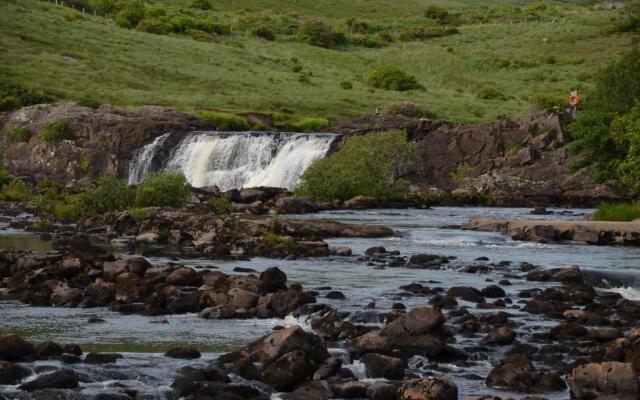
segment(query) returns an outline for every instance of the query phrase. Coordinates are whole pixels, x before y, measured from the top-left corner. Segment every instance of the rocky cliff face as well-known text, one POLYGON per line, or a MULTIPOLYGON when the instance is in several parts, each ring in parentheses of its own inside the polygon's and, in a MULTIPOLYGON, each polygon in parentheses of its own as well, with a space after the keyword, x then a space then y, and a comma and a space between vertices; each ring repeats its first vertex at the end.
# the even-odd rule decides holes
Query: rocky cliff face
POLYGON ((595 184, 582 173, 572 173, 568 167, 578 159, 567 151, 568 139, 563 131, 563 126, 570 121, 570 115, 545 112, 513 120, 476 124, 452 124, 399 116, 370 116, 335 125, 335 130, 348 135, 356 135, 391 129, 406 129, 410 140, 414 143, 421 158, 424 184, 447 190, 461 188, 466 191, 490 195, 500 204, 511 205, 567 204, 582 205, 596 204, 602 201, 620 199, 620 195, 607 186, 595 184), (457 172, 465 177, 464 182, 456 181, 451 177, 457 172), (462 172, 461 166, 466 166, 466 176, 462 172))
POLYGON ((66 103, 34 105, 0 117, 0 125, 4 127, 3 131, 15 126, 26 127, 32 134, 28 142, 14 143, 7 141, 5 132, 1 133, 3 146, 3 166, 11 173, 18 176, 27 176, 37 179, 46 178, 63 181, 76 181, 84 178, 95 179, 104 173, 126 174, 129 159, 134 150, 147 143, 157 136, 167 132, 187 132, 199 129, 213 129, 212 125, 189 114, 161 107, 148 106, 130 110, 104 105, 95 110, 85 107, 66 103), (63 141, 57 144, 43 142, 39 134, 45 124, 64 119, 75 134, 75 139, 63 141))

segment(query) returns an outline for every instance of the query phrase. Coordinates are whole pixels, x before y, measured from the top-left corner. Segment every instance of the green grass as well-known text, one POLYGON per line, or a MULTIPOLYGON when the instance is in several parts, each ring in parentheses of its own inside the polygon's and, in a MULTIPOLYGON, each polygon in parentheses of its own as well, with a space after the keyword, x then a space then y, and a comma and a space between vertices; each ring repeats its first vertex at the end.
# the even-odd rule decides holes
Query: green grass
POLYGON ((634 203, 605 203, 599 206, 598 210, 593 216, 593 220, 600 221, 631 221, 635 219, 640 219, 640 202, 636 202, 634 203))
MULTIPOLYGON (((632 34, 606 35, 604 29, 622 18, 622 11, 582 6, 574 2, 549 2, 555 6, 540 12, 541 20, 523 22, 531 2, 488 1, 420 0, 370 2, 361 0, 347 2, 331 1, 230 0, 214 1, 214 11, 200 11, 232 26, 232 36, 215 36, 208 42, 193 40, 190 35, 162 36, 120 28, 110 19, 75 12, 68 8, 34 0, 0 1, 0 78, 31 88, 41 89, 60 98, 79 101, 91 97, 92 102, 129 106, 156 104, 188 110, 215 110, 225 112, 287 112, 299 116, 322 116, 332 120, 372 113, 381 106, 398 101, 411 101, 445 119, 463 122, 487 121, 529 113, 533 108, 530 98, 535 92, 564 96, 573 88, 588 90, 592 86, 588 76, 630 46, 632 34), (275 41, 266 41, 238 28, 244 20, 279 19, 284 15, 319 16, 343 31, 348 17, 364 18, 369 24, 403 28, 416 28, 431 24, 422 14, 429 4, 435 4, 461 16, 460 34, 412 42, 394 42, 383 48, 346 47, 335 50, 320 48, 279 35, 275 41), (415 77, 425 89, 402 92, 374 89, 365 84, 366 77, 381 65, 392 65, 415 77), (509 97, 503 101, 476 98, 476 94, 482 87, 492 87, 509 97), (292 72, 295 65, 303 66, 301 74, 292 72), (343 88, 345 80, 354 84, 352 89, 343 88)), ((177 0, 170 3, 177 6, 190 4, 190 0, 177 0)))

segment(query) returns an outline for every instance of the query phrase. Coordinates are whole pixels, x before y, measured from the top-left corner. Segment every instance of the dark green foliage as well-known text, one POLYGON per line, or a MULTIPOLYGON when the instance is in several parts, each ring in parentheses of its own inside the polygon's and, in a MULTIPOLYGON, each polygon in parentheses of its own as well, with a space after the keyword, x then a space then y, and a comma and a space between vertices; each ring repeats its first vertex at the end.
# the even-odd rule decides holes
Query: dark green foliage
POLYGON ((7 140, 11 142, 28 142, 31 136, 30 131, 26 127, 14 126, 6 126, 4 129, 4 133, 7 140))
POLYGON ((98 109, 96 108, 100 107, 101 103, 97 98, 91 95, 85 95, 79 100, 78 100, 77 104, 82 106, 89 107, 93 109, 98 109))
POLYGON ((636 202, 637 203, 605 203, 599 206, 597 211, 593 216, 593 220, 602 221, 632 221, 640 218, 640 203, 636 202))
POLYGON ((252 35, 262 38, 266 40, 271 41, 275 40, 275 33, 271 30, 265 26, 260 26, 252 30, 252 35))
POLYGON ((33 196, 33 193, 31 188, 28 184, 21 180, 17 179, 13 179, 6 184, 2 186, 2 189, 0 193, 0 198, 6 201, 13 202, 25 202, 30 201, 33 196))
POLYGON ((476 93, 476 97, 480 99, 487 100, 506 100, 506 96, 501 92, 495 88, 493 87, 483 87, 476 93))
POLYGON ((202 112, 197 115, 201 118, 206 120, 211 121, 215 124, 216 129, 223 131, 247 131, 250 127, 246 119, 242 117, 231 114, 222 113, 216 112, 202 112))
POLYGON ((75 136, 72 130, 65 120, 59 120, 49 123, 45 124, 42 129, 41 136, 44 141, 48 143, 56 144, 64 140, 73 140, 75 136))
POLYGON ((330 25, 319 19, 310 19, 301 23, 298 30, 298 38, 302 41, 312 45, 331 49, 335 48, 346 43, 346 39, 343 33, 335 31, 330 25))
POLYGON ((134 203, 136 207, 173 207, 178 208, 183 206, 190 195, 190 188, 183 174, 179 173, 152 173, 145 178, 136 188, 135 193, 135 201, 134 203))
POLYGON ((340 82, 340 86, 342 89, 349 90, 353 88, 353 86, 352 82, 347 80, 344 80, 340 82))
POLYGON ((48 103, 54 101, 54 97, 52 95, 44 93, 43 91, 36 89, 25 87, 18 84, 6 82, 0 82, 0 111, 12 111, 22 107, 42 103, 48 103))
POLYGON ((621 22, 617 23, 608 29, 607 28, 607 33, 615 33, 636 32, 640 32, 640 5, 635 5, 632 10, 628 12, 625 19, 621 22))
POLYGON ((332 201, 336 199, 346 200, 358 195, 372 196, 381 203, 392 201, 404 196, 408 188, 407 182, 401 179, 401 174, 412 173, 417 161, 417 156, 413 147, 408 141, 404 132, 396 131, 389 131, 348 138, 344 146, 337 152, 324 159, 317 160, 304 172, 298 192, 322 200, 332 201))
POLYGON ((6 170, 0 168, 0 189, 4 186, 8 184, 12 179, 6 170))
POLYGON ((450 17, 450 15, 448 11, 440 7, 434 5, 430 5, 424 12, 424 15, 426 18, 435 20, 442 24, 446 24, 450 17))
POLYGON ((596 90, 594 96, 594 108, 602 112, 606 112, 623 113, 629 110, 640 98, 640 50, 635 49, 628 52, 618 61, 609 65, 605 70, 600 73, 596 81, 596 90))
POLYGON ((113 211, 117 211, 126 209, 132 204, 134 197, 134 190, 128 186, 126 182, 113 176, 105 175, 99 181, 95 187, 87 190, 75 196, 71 202, 75 207, 75 214, 79 217, 87 217, 113 211))
POLYGON ((116 20, 116 24, 120 27, 128 29, 131 29, 137 26, 139 22, 145 18, 145 12, 144 5, 141 1, 137 0, 130 0, 123 3, 121 10, 117 13, 116 20))
POLYGON ((554 108, 566 106, 568 105, 568 101, 566 96, 556 94, 552 93, 535 93, 530 96, 530 101, 536 109, 541 110, 549 110, 554 108))
POLYGON ((216 213, 221 214, 225 214, 229 212, 231 205, 231 201, 229 198, 225 197, 219 197, 217 198, 213 198, 208 201, 208 204, 215 209, 216 213))
POLYGON ((422 107, 412 102, 408 101, 401 101, 399 102, 395 102, 387 105, 382 109, 383 114, 394 115, 401 115, 409 117, 418 118, 435 118, 435 114, 428 111, 422 107))
POLYGON ((196 9, 205 10, 209 10, 214 9, 210 0, 192 0, 190 4, 190 7, 196 9))
POLYGON ((405 91, 422 88, 414 76, 410 75, 398 68, 393 66, 381 66, 374 71, 367 79, 367 84, 372 87, 389 90, 405 91))

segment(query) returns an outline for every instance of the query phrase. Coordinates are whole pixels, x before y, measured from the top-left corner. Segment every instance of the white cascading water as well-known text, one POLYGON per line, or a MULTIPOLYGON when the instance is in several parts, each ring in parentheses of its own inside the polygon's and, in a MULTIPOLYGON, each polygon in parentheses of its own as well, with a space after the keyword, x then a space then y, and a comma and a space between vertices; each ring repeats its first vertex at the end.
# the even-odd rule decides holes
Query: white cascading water
POLYGON ((157 137, 156 137, 152 143, 146 145, 139 150, 129 166, 128 184, 131 185, 139 183, 148 173, 155 153, 158 149, 170 135, 170 133, 166 133, 157 137))
MULTIPOLYGON (((236 188, 266 186, 293 189, 297 185, 304 170, 315 160, 326 156, 338 135, 332 134, 276 134, 244 132, 240 133, 196 132, 185 137, 176 147, 163 165, 163 170, 183 173, 193 187, 218 186, 222 191, 236 188)), ((135 159, 130 174, 129 183, 138 183, 149 171, 150 161, 135 159)), ((166 138, 158 144, 154 141, 139 151, 138 157, 152 158, 166 138)))

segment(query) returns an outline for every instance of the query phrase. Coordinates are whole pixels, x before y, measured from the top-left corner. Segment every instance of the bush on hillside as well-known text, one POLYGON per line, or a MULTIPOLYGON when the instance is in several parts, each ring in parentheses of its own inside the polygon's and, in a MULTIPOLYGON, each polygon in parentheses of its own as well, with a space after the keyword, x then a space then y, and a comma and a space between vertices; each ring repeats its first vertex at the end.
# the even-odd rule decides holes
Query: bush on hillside
POLYGON ((11 177, 5 169, 0 168, 0 189, 6 185, 11 182, 12 178, 11 177))
POLYGON ((132 203, 134 199, 134 191, 128 186, 126 182, 110 175, 104 175, 98 182, 94 188, 91 188, 77 195, 70 201, 75 207, 75 213, 77 217, 87 217, 114 211, 127 209, 132 203))
POLYGON ((487 100, 506 100, 506 95, 493 87, 483 87, 477 91, 476 96, 478 99, 487 100))
POLYGON ((414 118, 435 118, 435 114, 426 110, 422 107, 415 103, 408 101, 400 101, 398 102, 391 103, 383 107, 382 113, 388 115, 401 115, 414 118))
POLYGON ((626 189, 629 193, 640 193, 640 103, 639 103, 627 113, 614 119, 611 126, 611 134, 613 142, 619 154, 625 154, 616 163, 616 174, 619 186, 626 189))
POLYGON ((127 4, 117 13, 116 20, 116 25, 122 28, 131 29, 137 26, 139 22, 145 18, 145 12, 144 5, 141 1, 135 0, 131 0, 125 3, 127 4))
POLYGON ((605 203, 599 206, 597 212, 594 214, 592 219, 598 221, 632 221, 636 219, 640 219, 640 201, 635 203, 605 203))
POLYGON ((275 33, 271 30, 265 26, 261 26, 254 28, 251 32, 253 36, 259 37, 269 41, 271 41, 275 40, 275 33))
POLYGON ((72 130, 65 120, 58 120, 53 122, 44 124, 41 133, 42 140, 48 143, 56 144, 64 140, 73 140, 75 136, 72 130))
POLYGON ((561 95, 553 93, 533 93, 529 98, 530 103, 538 110, 549 110, 555 108, 563 107, 568 105, 568 102, 566 96, 561 95))
POLYGON ((358 195, 371 196, 381 203, 392 201, 403 197, 409 188, 407 182, 401 178, 402 175, 413 172, 417 161, 417 156, 414 148, 408 141, 404 132, 396 131, 390 131, 348 138, 345 144, 340 150, 326 158, 315 161, 303 174, 300 185, 297 190, 300 194, 308 195, 320 200, 346 200, 358 195))
POLYGON ((28 184, 21 180, 17 179, 13 179, 2 187, 0 194, 0 196, 3 200, 11 202, 26 202, 31 200, 34 194, 28 184))
POLYGON ((367 79, 367 85, 376 88, 389 90, 404 91, 422 88, 414 76, 410 75, 398 68, 393 66, 381 66, 375 70, 367 79))
POLYGON ((154 17, 150 18, 145 18, 139 22, 136 28, 138 31, 160 35, 167 35, 173 31, 173 26, 169 23, 162 19, 158 17, 154 17))
POLYGON ((136 188, 134 205, 137 207, 173 207, 178 208, 184 206, 190 195, 190 188, 185 177, 182 173, 152 173, 145 178, 136 188))
POLYGON ((190 3, 190 7, 196 9, 205 10, 209 10, 213 9, 213 6, 210 0, 192 0, 190 3))
POLYGON ((634 49, 627 53, 618 61, 611 64, 607 67, 597 76, 596 83, 596 90, 593 97, 595 108, 602 112, 625 113, 640 99, 640 70, 640 49, 634 49))
POLYGON ((343 33, 335 31, 330 25, 318 19, 310 19, 301 23, 298 29, 298 36, 300 40, 311 45, 332 49, 337 47, 346 43, 346 39, 343 33))
POLYGON ((6 82, 2 82, 0 85, 0 111, 12 111, 20 108, 26 106, 43 103, 49 103, 55 100, 54 96, 37 89, 25 87, 18 84, 6 82))
POLYGON ((440 7, 434 5, 430 5, 424 10, 424 15, 426 18, 435 20, 442 24, 446 24, 450 17, 450 15, 448 11, 440 7))
POLYGON ((231 114, 216 112, 202 112, 197 115, 201 118, 213 122, 216 128, 217 129, 223 131, 244 131, 249 130, 250 126, 246 119, 242 117, 231 114))

